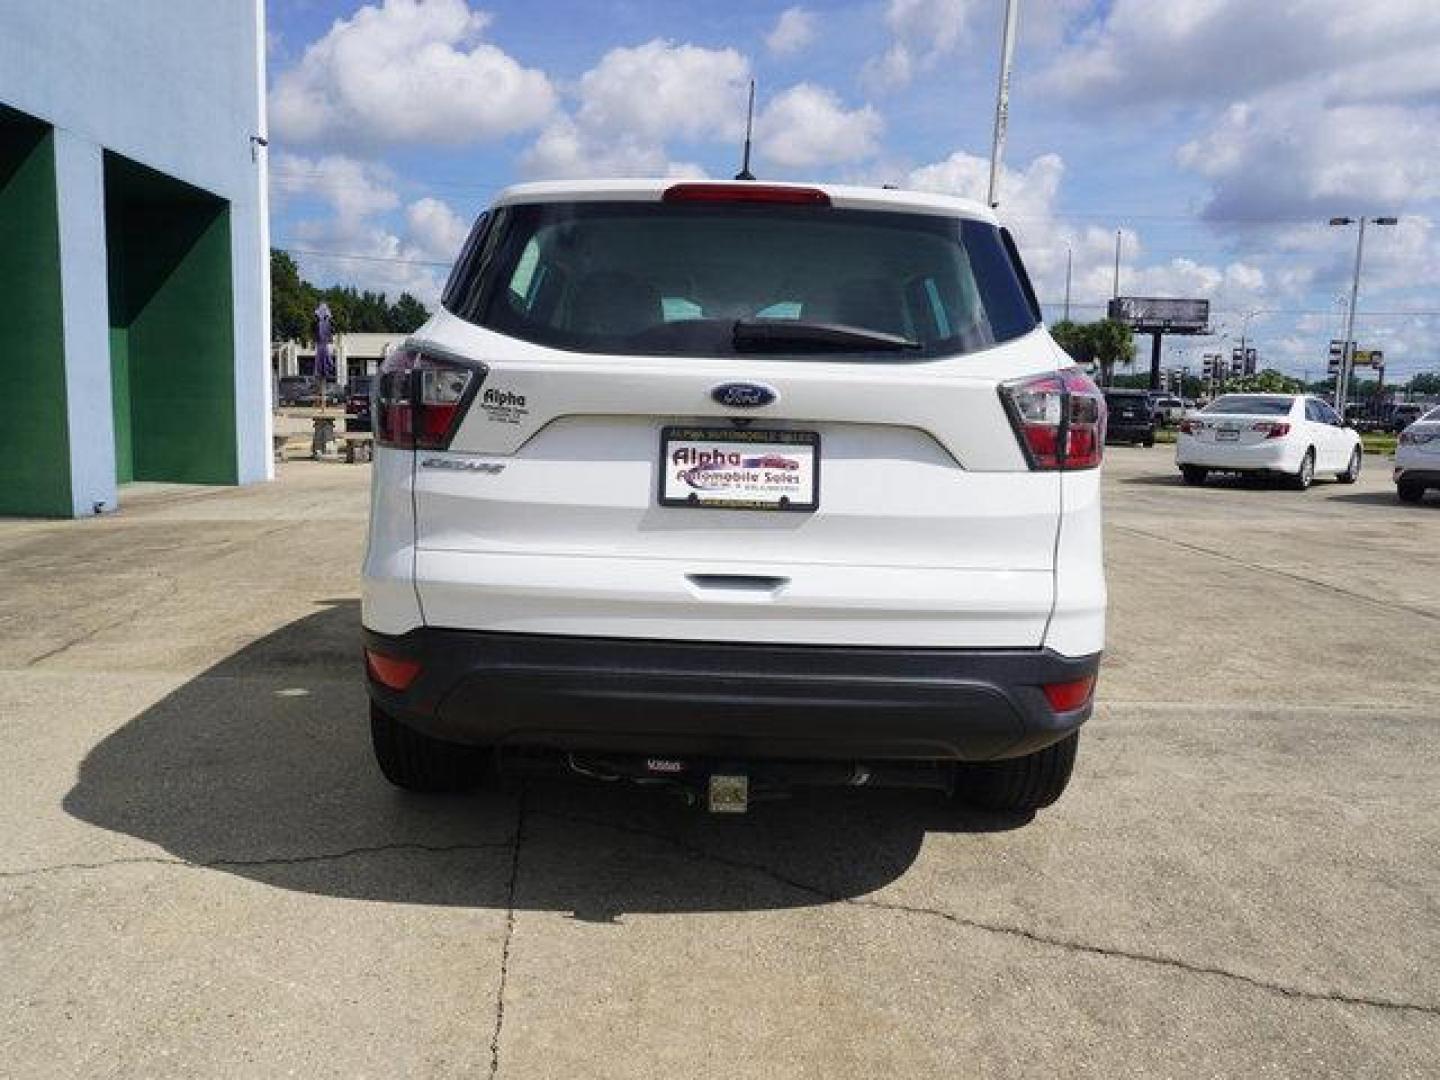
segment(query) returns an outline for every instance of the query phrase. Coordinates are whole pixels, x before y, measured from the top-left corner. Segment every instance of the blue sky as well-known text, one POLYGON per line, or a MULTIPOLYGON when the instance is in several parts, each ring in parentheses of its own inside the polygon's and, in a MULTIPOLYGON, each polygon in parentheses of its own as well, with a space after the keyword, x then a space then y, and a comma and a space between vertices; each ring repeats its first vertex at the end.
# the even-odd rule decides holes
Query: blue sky
MULTIPOLYGON (((273 236, 296 254, 309 278, 433 296, 467 224, 501 186, 523 179, 594 175, 730 175, 737 163, 746 82, 758 79, 757 170, 761 176, 897 183, 983 197, 1004 0, 873 0, 851 3, 509 0, 269 0, 269 60, 273 236)), ((1001 213, 1013 224, 1041 293, 1058 319, 1067 251, 1073 255, 1075 315, 1095 318, 1110 290, 1115 233, 1122 232, 1121 293, 1210 297, 1223 338, 1172 342, 1166 362, 1197 364, 1200 352, 1232 345, 1244 328, 1270 366, 1318 376, 1353 260, 1354 232, 1325 226, 1331 214, 1401 214, 1400 226, 1370 234, 1356 337, 1388 352, 1391 378, 1440 368, 1440 231, 1432 226, 1440 206, 1440 5, 1430 0, 1390 0, 1367 8, 1350 0, 1175 0, 1022 0, 1001 213)))

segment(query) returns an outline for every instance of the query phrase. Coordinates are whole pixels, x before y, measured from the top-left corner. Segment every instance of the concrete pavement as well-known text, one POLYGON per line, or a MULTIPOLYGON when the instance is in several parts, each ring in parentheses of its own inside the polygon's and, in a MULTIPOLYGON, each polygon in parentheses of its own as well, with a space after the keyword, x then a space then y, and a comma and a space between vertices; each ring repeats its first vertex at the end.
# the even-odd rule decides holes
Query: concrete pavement
POLYGON ((13 1076, 965 1076, 1431 1076, 1440 1052, 1440 501, 1398 506, 1376 458, 1356 488, 1324 484, 1305 494, 1228 483, 1183 489, 1163 448, 1111 450, 1106 469, 1113 644, 1073 785, 1060 804, 1030 822, 957 813, 935 796, 815 792, 732 819, 708 819, 655 792, 541 782, 517 792, 422 800, 390 791, 370 764, 354 630, 368 468, 292 462, 275 485, 241 490, 133 489, 121 515, 80 523, 0 522, 0 727, 9 750, 0 800, 0 1061, 13 1076))

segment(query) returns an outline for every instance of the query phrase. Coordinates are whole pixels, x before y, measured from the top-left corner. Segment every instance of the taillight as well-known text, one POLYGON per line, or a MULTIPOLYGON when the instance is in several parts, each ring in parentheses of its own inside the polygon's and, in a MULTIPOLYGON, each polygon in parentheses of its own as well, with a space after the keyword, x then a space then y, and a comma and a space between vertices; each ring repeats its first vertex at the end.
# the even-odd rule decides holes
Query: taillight
POLYGON ((410 348, 402 348, 391 353, 380 367, 376 400, 375 435, 378 445, 406 449, 442 450, 447 448, 471 399, 483 381, 487 372, 484 366, 410 348))
POLYGON ((666 203, 694 202, 705 203, 764 203, 794 205, 831 206, 830 196, 818 188, 759 184, 752 182, 736 183, 680 183, 667 187, 661 199, 666 203))
POLYGON ((1071 712, 1083 706, 1091 699, 1096 683, 1096 676, 1090 675, 1077 680, 1044 685, 1042 689, 1052 709, 1058 713, 1071 712))
POLYGON ((998 389, 1031 470, 1078 470, 1098 467, 1102 460, 1106 418, 1104 399, 1098 387, 1077 367, 1004 383, 998 389))
POLYGON ((420 662, 412 659, 391 657, 366 648, 365 655, 368 673, 373 680, 393 690, 400 691, 406 690, 422 670, 420 662))
POLYGON ((1278 422, 1262 421, 1254 424, 1251 429, 1265 434, 1266 439, 1272 439, 1284 437, 1290 432, 1291 427, 1288 422, 1278 422))

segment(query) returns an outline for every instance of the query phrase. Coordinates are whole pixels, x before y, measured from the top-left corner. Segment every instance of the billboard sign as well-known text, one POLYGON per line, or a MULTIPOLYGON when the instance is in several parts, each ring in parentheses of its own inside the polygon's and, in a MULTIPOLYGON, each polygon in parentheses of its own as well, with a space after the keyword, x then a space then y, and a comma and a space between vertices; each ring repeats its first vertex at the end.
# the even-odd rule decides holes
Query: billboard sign
POLYGON ((1110 319, 1126 324, 1134 331, 1182 334, 1198 334, 1207 332, 1209 320, 1209 300, 1135 297, 1116 297, 1109 302, 1107 315, 1110 319))
POLYGON ((1374 367, 1383 367, 1383 350, 1360 350, 1356 349, 1353 354, 1353 366, 1374 367))

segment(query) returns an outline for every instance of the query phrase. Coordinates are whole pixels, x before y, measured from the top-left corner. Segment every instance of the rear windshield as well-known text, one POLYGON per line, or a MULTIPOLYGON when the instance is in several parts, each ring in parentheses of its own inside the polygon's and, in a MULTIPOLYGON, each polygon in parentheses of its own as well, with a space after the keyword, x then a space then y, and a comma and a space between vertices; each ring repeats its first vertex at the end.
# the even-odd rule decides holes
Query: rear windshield
POLYGON ((1206 414, 1251 415, 1266 415, 1281 416, 1288 415, 1293 405, 1293 398, 1282 398, 1235 395, 1220 398, 1203 410, 1206 414))
MULTIPOLYGON (((442 303, 453 313, 488 329, 547 346, 583 352, 672 356, 728 355, 736 352, 737 321, 839 326, 903 339, 904 346, 869 352, 862 341, 849 341, 843 356, 903 361, 966 353, 1025 335, 1039 322, 999 229, 982 222, 920 214, 839 210, 825 207, 675 204, 656 202, 584 202, 522 205, 498 209, 478 225, 447 285, 442 303)), ((785 332, 763 346, 767 353, 812 356, 827 349, 821 342, 803 348, 804 333, 785 332)))

